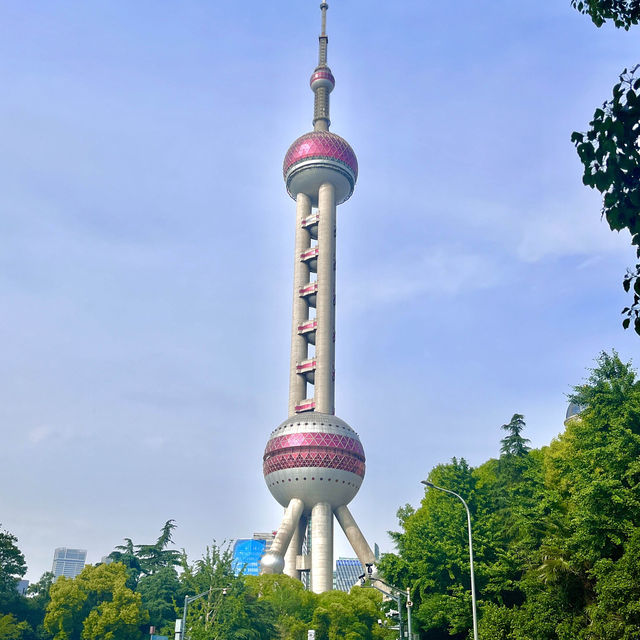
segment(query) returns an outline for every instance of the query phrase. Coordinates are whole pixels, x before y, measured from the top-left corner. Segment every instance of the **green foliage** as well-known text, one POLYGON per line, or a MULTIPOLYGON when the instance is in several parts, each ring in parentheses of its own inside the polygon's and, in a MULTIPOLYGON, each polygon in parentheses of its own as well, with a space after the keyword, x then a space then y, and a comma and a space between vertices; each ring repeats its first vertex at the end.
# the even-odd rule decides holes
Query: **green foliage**
POLYGON ((589 15, 596 26, 600 27, 608 20, 613 21, 616 27, 623 28, 627 30, 633 25, 637 24, 640 20, 640 2, 637 0, 571 0, 571 5, 581 13, 589 15))
POLYGON ((316 607, 311 622, 311 628, 316 629, 316 640, 369 640, 388 637, 385 629, 380 629, 377 622, 381 615, 381 595, 376 591, 354 587, 349 594, 341 591, 330 591, 318 595, 316 607))
MULTIPOLYGON (((606 218, 611 229, 617 231, 628 230, 639 261, 634 268, 629 270, 623 280, 624 290, 633 294, 633 303, 623 309, 623 326, 626 330, 633 323, 635 332, 640 335, 640 149, 638 145, 640 134, 640 78, 637 74, 639 66, 630 69, 625 69, 619 77, 619 81, 613 88, 612 98, 595 111, 587 132, 574 132, 571 137, 584 168, 582 181, 585 185, 597 190, 603 195, 602 216, 606 218)), ((582 12, 590 15, 595 24, 599 26, 609 19, 613 20, 616 26, 627 29, 640 21, 640 0, 572 0, 572 5, 582 12)))
POLYGON ((512 417, 509 423, 501 425, 501 429, 507 432, 507 436, 501 440, 501 453, 507 456, 523 457, 530 449, 526 444, 531 441, 521 436, 522 432, 526 425, 523 415, 515 413, 512 417))
POLYGON ((378 626, 378 619, 385 620, 381 595, 374 589, 354 587, 349 594, 337 590, 318 595, 305 590, 300 582, 283 575, 265 575, 256 577, 249 576, 244 579, 250 592, 270 605, 277 616, 277 637, 281 640, 307 640, 307 629, 315 629, 317 640, 380 640, 395 637, 387 628, 378 626))
POLYGON ((127 568, 128 576, 127 587, 135 589, 140 576, 142 572, 142 565, 136 553, 136 548, 131 539, 132 538, 124 538, 125 544, 116 546, 114 551, 109 554, 109 559, 122 564, 127 568))
POLYGON ((109 559, 122 564, 127 568, 128 576, 127 587, 135 589, 141 575, 151 575, 163 569, 179 565, 181 555, 178 550, 166 548, 173 543, 172 535, 176 525, 173 519, 166 521, 156 542, 152 544, 135 545, 131 538, 124 538, 125 544, 116 546, 114 551, 109 554, 109 559))
POLYGON ((22 640, 25 636, 25 632, 29 630, 29 625, 25 622, 18 622, 16 618, 11 614, 6 615, 0 615, 0 640, 22 640))
POLYGON ((179 607, 183 590, 176 571, 174 567, 163 567, 154 573, 143 577, 139 580, 136 590, 141 596, 143 607, 149 611, 150 624, 159 629, 168 626, 172 626, 176 616, 176 607, 179 607))
POLYGON ((0 621, 0 639, 4 637, 10 638, 17 637, 23 640, 38 640, 41 636, 40 629, 44 616, 44 610, 48 601, 49 574, 45 574, 41 580, 30 588, 30 597, 26 598, 17 592, 17 583, 26 571, 24 556, 17 546, 17 540, 15 536, 6 531, 0 531, 0 621))
POLYGON ((136 557, 138 558, 142 571, 147 574, 151 574, 165 567, 174 566, 180 564, 180 552, 176 550, 166 548, 173 542, 172 537, 172 532, 176 527, 175 520, 168 520, 162 528, 160 536, 154 544, 136 545, 136 557))
MULTIPOLYGON (((568 422, 565 431, 547 447, 522 452, 517 457, 505 451, 499 460, 490 460, 473 470, 461 460, 436 467, 428 477, 433 483, 455 491, 468 500, 472 512, 476 579, 479 600, 481 637, 509 640, 629 640, 640 637, 640 539, 640 385, 632 368, 614 353, 601 353, 585 384, 575 387, 570 400, 586 407, 577 418, 568 422)), ((379 566, 391 583, 411 587, 416 605, 416 623, 424 638, 465 638, 471 625, 466 530, 461 503, 443 493, 427 491, 418 510, 405 507, 399 511, 401 531, 393 534, 398 553, 385 555, 379 566)))
POLYGON ((245 576, 245 582, 247 587, 253 595, 269 603, 275 612, 277 617, 276 626, 282 640, 306 640, 307 634, 317 602, 317 596, 309 591, 305 590, 301 582, 285 575, 263 575, 259 576, 245 576))
POLYGON ((140 627, 148 622, 148 613, 142 606, 141 597, 126 586, 128 575, 125 565, 113 563, 108 565, 88 566, 74 579, 60 578, 52 586, 50 590, 51 599, 48 605, 44 623, 45 630, 53 636, 53 640, 138 640, 140 636, 140 627))
MULTIPOLYGON (((380 569, 392 584, 404 587, 411 585, 414 603, 415 617, 419 626, 424 632, 438 630, 454 635, 468 628, 471 622, 471 611, 464 601, 462 585, 470 586, 470 574, 465 509, 459 501, 440 492, 427 490, 419 509, 413 512, 405 507, 400 512, 402 532, 390 532, 398 549, 398 555, 388 554, 381 559, 380 569)), ((473 514, 477 509, 476 492, 476 479, 466 461, 453 459, 451 464, 438 466, 429 475, 429 481, 461 494, 467 501, 473 514)))
POLYGON ((18 580, 25 574, 27 568, 24 557, 17 545, 17 537, 5 530, 0 530, 0 601, 15 592, 18 580))
POLYGON ((241 640, 268 640, 277 638, 276 615, 270 603, 261 599, 245 583, 243 579, 234 576, 232 569, 232 555, 228 546, 221 548, 214 543, 208 547, 202 558, 191 564, 183 553, 181 581, 186 594, 191 595, 203 594, 203 597, 193 602, 189 607, 186 627, 193 640, 212 640, 222 637, 232 637, 241 640))

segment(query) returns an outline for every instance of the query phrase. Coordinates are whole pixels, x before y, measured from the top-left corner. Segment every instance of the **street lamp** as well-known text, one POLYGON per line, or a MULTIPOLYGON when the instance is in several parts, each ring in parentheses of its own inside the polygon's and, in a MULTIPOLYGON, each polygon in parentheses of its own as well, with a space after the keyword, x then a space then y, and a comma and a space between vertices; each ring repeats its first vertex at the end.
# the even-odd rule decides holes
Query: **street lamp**
MULTIPOLYGON (((397 587, 386 582, 378 577, 372 577, 371 565, 367 563, 367 570, 369 574, 368 578, 370 582, 370 588, 374 588, 384 595, 395 599, 398 607, 399 627, 398 627, 400 639, 404 638, 403 631, 402 608, 402 596, 406 599, 408 633, 409 640, 413 640, 412 629, 411 609, 413 605, 410 595, 410 588, 407 587, 406 592, 397 587), (381 587, 375 584, 379 583, 387 588, 381 587)), ((365 588, 366 574, 361 574, 359 578, 361 586, 365 588)))
POLYGON ((474 636, 474 640, 478 640, 477 622, 476 599, 474 572, 471 519, 469 508, 465 500, 458 494, 450 490, 438 486, 426 480, 420 482, 430 488, 432 488, 447 493, 456 497, 462 502, 465 508, 467 517, 469 544, 470 564, 471 589, 472 599, 473 628, 474 636))
POLYGON ((187 612, 189 604, 215 591, 222 591, 222 596, 227 595, 228 589, 230 587, 222 587, 214 589, 211 588, 195 596, 185 596, 184 602, 183 613, 181 624, 180 635, 176 634, 176 640, 185 640, 186 624, 187 612))

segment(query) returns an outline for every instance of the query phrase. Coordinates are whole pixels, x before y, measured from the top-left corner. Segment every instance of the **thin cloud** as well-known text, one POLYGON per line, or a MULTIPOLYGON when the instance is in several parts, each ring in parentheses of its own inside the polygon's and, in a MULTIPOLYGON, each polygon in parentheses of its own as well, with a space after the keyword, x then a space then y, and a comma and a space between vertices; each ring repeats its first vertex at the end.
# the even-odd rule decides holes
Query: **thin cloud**
POLYGON ((425 296, 446 297, 454 297, 463 292, 467 293, 472 290, 492 288, 504 280, 503 272, 493 257, 477 253, 470 253, 458 246, 427 247, 419 256, 382 266, 379 270, 370 270, 351 280, 354 284, 349 284, 344 296, 349 306, 360 306, 372 304, 391 304, 412 298, 425 296))
POLYGON ((629 246, 629 239, 627 234, 612 233, 605 221, 600 221, 597 215, 589 215, 584 210, 574 209, 563 209, 559 207, 549 212, 531 218, 523 228, 521 237, 516 249, 516 253, 519 259, 530 264, 551 257, 574 256, 618 252, 629 246))

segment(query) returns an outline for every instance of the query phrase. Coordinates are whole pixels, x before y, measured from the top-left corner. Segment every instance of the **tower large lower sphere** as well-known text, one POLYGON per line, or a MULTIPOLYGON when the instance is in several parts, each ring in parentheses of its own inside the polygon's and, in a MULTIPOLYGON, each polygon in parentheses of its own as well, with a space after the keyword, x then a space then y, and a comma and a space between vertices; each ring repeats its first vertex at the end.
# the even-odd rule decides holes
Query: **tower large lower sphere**
POLYGON ((263 468, 266 483, 273 496, 285 509, 284 517, 270 550, 261 560, 262 573, 284 573, 300 579, 302 571, 310 571, 312 591, 321 592, 332 589, 333 567, 333 520, 335 516, 362 564, 374 564, 374 555, 347 507, 358 491, 365 474, 364 450, 357 434, 347 423, 334 415, 335 333, 336 208, 352 195, 358 175, 357 159, 351 147, 344 139, 329 131, 329 96, 336 82, 327 64, 326 3, 322 1, 322 32, 320 39, 319 63, 311 77, 310 84, 315 96, 313 130, 297 139, 286 153, 283 170, 287 191, 296 202, 296 221, 293 301, 288 418, 272 432, 264 453, 263 468), (305 535, 310 542, 310 553, 302 554, 305 535))

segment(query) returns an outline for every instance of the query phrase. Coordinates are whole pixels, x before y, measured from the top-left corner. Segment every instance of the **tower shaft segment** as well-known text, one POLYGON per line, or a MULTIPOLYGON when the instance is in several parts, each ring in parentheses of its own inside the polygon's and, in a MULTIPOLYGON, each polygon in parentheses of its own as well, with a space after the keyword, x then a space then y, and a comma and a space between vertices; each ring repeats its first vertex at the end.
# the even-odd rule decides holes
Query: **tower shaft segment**
POLYGON ((315 319, 310 319, 310 312, 311 304, 309 298, 313 295, 309 290, 313 288, 310 282, 311 269, 309 263, 317 259, 313 257, 305 258, 309 256, 313 256, 318 252, 309 250, 311 246, 311 236, 308 228, 303 225, 311 214, 311 201, 308 195, 299 192, 296 197, 296 229, 295 240, 293 302, 291 342, 289 397, 288 415, 293 415, 297 410, 301 409, 306 398, 307 377, 299 373, 300 369, 299 364, 307 360, 308 350, 308 341, 312 336, 315 342, 315 334, 317 323, 315 319))
POLYGON ((318 232, 317 280, 318 286, 316 315, 317 319, 316 344, 315 348, 316 368, 314 383, 315 411, 327 414, 334 414, 335 377, 335 313, 336 223, 335 189, 332 183, 326 182, 319 187, 318 202, 318 211, 319 215, 318 232))
POLYGON ((263 558, 261 564, 263 573, 284 573, 299 578, 302 571, 311 571, 311 588, 315 593, 332 589, 333 565, 333 519, 335 515, 361 562, 366 565, 375 562, 374 555, 346 506, 357 493, 365 474, 364 450, 355 431, 335 415, 336 209, 352 195, 358 175, 357 159, 349 143, 330 131, 329 96, 336 82, 327 64, 326 2, 321 2, 322 30, 319 39, 318 65, 309 80, 314 94, 313 131, 298 138, 286 153, 283 170, 287 191, 296 202, 296 219, 288 418, 271 433, 263 459, 264 476, 271 493, 285 509, 285 515, 270 550, 263 558), (311 529, 311 555, 302 555, 304 539, 311 529))

